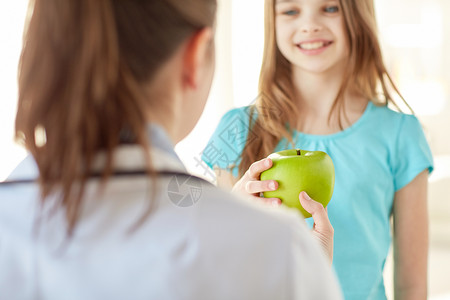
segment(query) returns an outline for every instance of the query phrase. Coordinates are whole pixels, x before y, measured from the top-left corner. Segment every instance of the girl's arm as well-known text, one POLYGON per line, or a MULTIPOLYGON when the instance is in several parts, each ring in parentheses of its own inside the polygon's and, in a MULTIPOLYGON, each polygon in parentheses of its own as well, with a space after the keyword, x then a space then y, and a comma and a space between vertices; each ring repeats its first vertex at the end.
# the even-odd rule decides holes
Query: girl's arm
POLYGON ((424 171, 403 188, 396 192, 395 196, 393 212, 394 228, 394 292, 396 300, 406 299, 410 300, 421 299, 427 299, 427 272, 428 250, 428 221, 427 198, 428 171, 424 171))
POLYGON ((238 180, 238 178, 234 177, 231 172, 230 172, 226 170, 215 167, 214 172, 216 176, 217 182, 217 186, 218 186, 225 189, 226 190, 231 190, 238 180))

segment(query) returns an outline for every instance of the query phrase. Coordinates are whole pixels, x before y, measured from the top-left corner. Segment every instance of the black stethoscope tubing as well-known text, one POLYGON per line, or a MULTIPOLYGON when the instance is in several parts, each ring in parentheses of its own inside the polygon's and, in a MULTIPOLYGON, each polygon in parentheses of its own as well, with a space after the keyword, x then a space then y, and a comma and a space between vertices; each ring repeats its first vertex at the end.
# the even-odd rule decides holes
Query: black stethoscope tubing
MULTIPOLYGON (((213 184, 202 178, 184 172, 174 171, 157 171, 156 174, 157 177, 162 176, 176 176, 192 178, 199 180, 203 183, 207 183, 209 186, 213 184)), ((116 171, 112 173, 112 177, 116 177, 123 178, 130 177, 147 176, 149 175, 146 171, 142 170, 130 170, 128 171, 116 171)), ((16 179, 12 180, 0 181, 0 186, 16 185, 23 184, 32 184, 37 183, 37 179, 16 179)), ((89 179, 99 179, 104 175, 99 173, 94 173, 89 176, 89 179)))

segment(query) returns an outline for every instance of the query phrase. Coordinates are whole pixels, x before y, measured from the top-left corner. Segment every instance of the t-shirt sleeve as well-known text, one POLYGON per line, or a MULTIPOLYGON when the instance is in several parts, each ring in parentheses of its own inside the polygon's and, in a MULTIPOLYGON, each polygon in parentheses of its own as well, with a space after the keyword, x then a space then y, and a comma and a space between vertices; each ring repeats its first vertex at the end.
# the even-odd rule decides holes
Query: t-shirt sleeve
POLYGON ((394 181, 395 191, 399 190, 405 186, 415 178, 420 173, 426 169, 431 173, 434 167, 432 154, 428 143, 424 134, 423 129, 418 119, 412 115, 404 115, 402 121, 398 135, 396 151, 396 156, 394 168, 394 181))
POLYGON ((238 176, 238 169, 237 167, 240 161, 240 157, 247 140, 249 129, 249 115, 247 107, 231 109, 222 117, 216 129, 210 139, 202 154, 202 160, 211 168, 217 167, 232 172, 233 176, 238 176))

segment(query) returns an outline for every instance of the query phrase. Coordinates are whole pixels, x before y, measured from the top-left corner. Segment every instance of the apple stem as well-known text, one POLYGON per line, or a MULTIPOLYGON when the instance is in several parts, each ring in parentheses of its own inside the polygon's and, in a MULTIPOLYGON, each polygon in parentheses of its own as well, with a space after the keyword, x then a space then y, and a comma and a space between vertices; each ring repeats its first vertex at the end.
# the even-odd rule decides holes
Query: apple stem
POLYGON ((301 153, 301 150, 299 149, 295 150, 297 151, 297 155, 299 155, 300 157, 301 153))

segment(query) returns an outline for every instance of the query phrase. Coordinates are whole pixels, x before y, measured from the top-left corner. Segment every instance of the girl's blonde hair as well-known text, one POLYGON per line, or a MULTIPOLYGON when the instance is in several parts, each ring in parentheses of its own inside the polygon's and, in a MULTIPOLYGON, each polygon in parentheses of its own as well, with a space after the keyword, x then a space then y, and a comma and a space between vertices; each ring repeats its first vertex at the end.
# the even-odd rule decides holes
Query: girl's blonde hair
MULTIPOLYGON (((296 123, 298 109, 293 99, 293 87, 291 79, 291 65, 281 53, 276 44, 275 21, 275 0, 265 0, 265 30, 264 51, 259 83, 259 96, 254 105, 250 107, 250 121, 251 139, 248 138, 239 162, 239 178, 243 175, 252 163, 265 157, 273 151, 282 138, 286 138, 290 143, 294 143, 292 138, 293 130, 290 126, 296 123)), ((341 9, 345 20, 345 24, 349 45, 349 59, 342 85, 334 102, 329 116, 329 120, 333 113, 338 113, 339 124, 342 129, 343 105, 343 95, 347 89, 351 88, 369 100, 379 105, 386 105, 390 103, 399 108, 390 93, 394 92, 403 99, 387 71, 383 61, 381 49, 378 39, 373 0, 340 0, 341 9)))
MULTIPOLYGON (((144 87, 183 41, 196 31, 206 27, 212 27, 215 20, 216 0, 150 0, 78 0, 74 1, 46 0, 31 0, 29 6, 29 20, 26 27, 19 67, 19 98, 16 119, 16 137, 33 155, 39 170, 39 180, 43 202, 53 193, 57 191, 62 195, 56 207, 64 207, 67 216, 69 236, 77 222, 86 182, 91 174, 94 156, 103 151, 108 159, 102 173, 104 181, 112 174, 112 156, 115 149, 121 142, 121 134, 126 131, 133 137, 132 141, 147 150, 150 146, 146 135, 146 111, 157 105, 157 99, 148 99, 144 92, 144 87), (40 134, 46 138, 40 141, 35 138, 40 134)), ((153 173, 150 166, 148 172, 153 173)))

